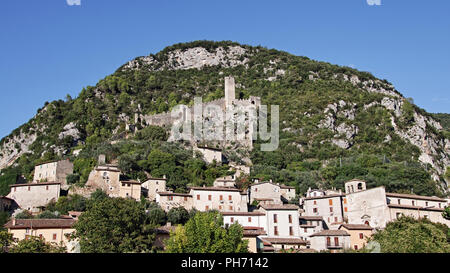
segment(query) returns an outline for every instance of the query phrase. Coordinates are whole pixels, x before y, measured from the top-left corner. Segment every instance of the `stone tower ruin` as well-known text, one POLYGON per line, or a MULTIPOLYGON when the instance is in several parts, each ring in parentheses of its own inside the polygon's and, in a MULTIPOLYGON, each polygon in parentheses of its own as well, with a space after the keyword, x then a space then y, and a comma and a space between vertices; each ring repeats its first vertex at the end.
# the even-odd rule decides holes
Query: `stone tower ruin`
POLYGON ((235 98, 235 81, 233 77, 225 77, 225 107, 230 105, 234 102, 235 98))

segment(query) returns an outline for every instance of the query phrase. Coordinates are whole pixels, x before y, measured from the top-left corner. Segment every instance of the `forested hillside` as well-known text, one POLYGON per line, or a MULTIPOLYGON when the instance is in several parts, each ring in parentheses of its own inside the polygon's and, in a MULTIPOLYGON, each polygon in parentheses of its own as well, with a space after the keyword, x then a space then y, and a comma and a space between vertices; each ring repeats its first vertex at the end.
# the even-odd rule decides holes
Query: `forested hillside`
POLYGON ((272 49, 242 45, 232 42, 197 41, 167 47, 159 53, 137 58, 122 66, 114 73, 99 81, 96 86, 88 86, 81 91, 78 97, 46 103, 29 122, 19 127, 0 141, 0 165, 2 172, 0 179, 0 195, 7 195, 10 185, 21 175, 30 180, 34 164, 68 156, 75 163, 75 174, 70 177, 70 183, 83 185, 99 154, 106 154, 109 161, 116 161, 125 175, 131 178, 143 178, 147 173, 156 176, 168 175, 170 187, 183 192, 189 184, 198 185, 211 184, 216 177, 227 174, 227 166, 212 166, 193 156, 192 150, 185 145, 166 142, 167 134, 162 128, 144 125, 140 116, 168 111, 177 104, 191 104, 195 96, 202 96, 204 101, 210 101, 224 96, 224 76, 234 76, 236 83, 237 98, 260 96, 264 105, 280 105, 280 148, 273 152, 260 152, 258 141, 252 151, 224 151, 232 161, 239 161, 239 154, 249 152, 252 163, 252 176, 241 181, 244 188, 252 178, 268 179, 294 186, 302 193, 309 187, 342 188, 344 181, 355 178, 365 179, 369 186, 383 185, 390 191, 443 196, 447 190, 445 178, 449 162, 448 114, 429 114, 404 98, 387 80, 379 80, 369 73, 313 60, 272 49), (126 134, 126 127, 131 124, 136 126, 138 133, 126 140, 110 142, 126 134), (73 151, 83 149, 78 156, 73 156, 73 151))

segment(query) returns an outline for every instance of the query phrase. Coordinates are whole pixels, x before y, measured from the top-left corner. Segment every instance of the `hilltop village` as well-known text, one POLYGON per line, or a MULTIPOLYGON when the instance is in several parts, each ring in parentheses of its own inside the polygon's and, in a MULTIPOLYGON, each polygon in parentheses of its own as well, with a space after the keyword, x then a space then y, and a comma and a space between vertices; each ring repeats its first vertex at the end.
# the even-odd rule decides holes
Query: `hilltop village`
MULTIPOLYGON (((189 211, 194 210, 202 212, 216 210, 222 215, 225 228, 237 222, 242 226, 244 239, 248 240, 248 250, 255 253, 277 252, 285 250, 300 252, 318 252, 322 251, 339 252, 348 249, 358 250, 363 248, 372 234, 384 229, 388 223, 397 219, 404 215, 417 219, 426 218, 433 222, 440 223, 450 226, 450 222, 441 215, 449 204, 449 200, 431 196, 392 193, 386 192, 384 187, 367 188, 366 182, 358 179, 347 181, 344 190, 328 189, 308 189, 305 195, 300 196, 294 187, 271 181, 252 180, 247 188, 238 187, 237 181, 241 177, 250 175, 251 168, 247 165, 229 163, 231 175, 216 178, 212 186, 191 186, 186 193, 177 192, 166 186, 166 176, 158 177, 148 176, 144 181, 123 179, 119 166, 112 162, 107 162, 105 155, 100 155, 95 168, 91 171, 84 187, 69 186, 66 178, 74 172, 74 165, 68 159, 43 163, 35 166, 33 181, 14 184, 7 196, 0 196, 0 210, 11 212, 12 219, 4 226, 18 241, 33 236, 41 237, 46 241, 65 245, 69 252, 76 252, 76 242, 70 240, 69 235, 76 230, 72 227, 83 213, 79 211, 70 211, 56 219, 16 219, 16 215, 26 210, 33 215, 40 215, 49 203, 57 201, 61 196, 81 195, 88 198, 93 193, 100 190, 110 197, 134 199, 137 203, 143 199, 155 203, 166 212, 174 208, 182 207, 189 211)), ((234 93, 234 79, 226 78, 225 98, 211 102, 224 107, 232 103, 253 104, 260 106, 260 98, 252 97, 248 100, 236 100, 234 93)), ((194 150, 200 153, 207 164, 222 164, 224 157, 222 149, 194 144, 194 150)), ((142 119, 149 125, 165 126, 171 123, 169 116, 163 115, 147 116, 142 119)), ((170 222, 158 229, 157 239, 163 250, 165 240, 175 228, 170 222)), ((246 146, 251 145, 251 141, 246 140, 246 146)))
MULTIPOLYGON (((131 198, 138 202, 143 198, 156 203, 167 212, 173 208, 183 207, 187 210, 207 211, 218 210, 223 217, 225 227, 238 222, 244 229, 244 238, 249 241, 248 248, 250 252, 276 252, 289 249, 300 252, 330 251, 337 252, 347 249, 357 250, 363 248, 372 234, 384 228, 387 223, 404 215, 416 218, 426 218, 434 222, 450 225, 450 221, 443 218, 442 213, 449 204, 449 200, 433 197, 405 194, 389 193, 382 187, 367 189, 364 181, 355 179, 345 183, 345 192, 333 190, 309 189, 305 196, 297 196, 295 188, 271 181, 254 181, 246 191, 236 187, 236 179, 241 175, 249 174, 250 168, 243 166, 233 166, 236 174, 216 179, 212 187, 190 187, 188 193, 176 193, 166 187, 166 177, 150 177, 145 181, 120 180, 120 169, 116 165, 104 163, 104 156, 99 157, 100 164, 91 172, 85 189, 69 189, 68 194, 79 194, 87 196, 99 189, 111 197, 131 198)), ((13 217, 5 226, 15 239, 21 240, 31 236, 38 236, 49 242, 63 244, 70 252, 76 242, 70 241, 68 235, 74 231, 73 226, 83 212, 71 211, 57 219, 15 219, 14 215, 25 209, 35 215, 40 214, 47 204, 58 199, 68 186, 64 178, 73 172, 73 165, 67 160, 63 160, 39 165, 35 167, 35 182, 12 185, 10 195, 0 198, 1 210, 13 212, 13 217)), ((158 239, 164 249, 164 241, 175 228, 169 223, 159 229, 158 239)), ((220 156, 220 151, 215 149, 204 154, 209 159, 215 156, 220 156)))

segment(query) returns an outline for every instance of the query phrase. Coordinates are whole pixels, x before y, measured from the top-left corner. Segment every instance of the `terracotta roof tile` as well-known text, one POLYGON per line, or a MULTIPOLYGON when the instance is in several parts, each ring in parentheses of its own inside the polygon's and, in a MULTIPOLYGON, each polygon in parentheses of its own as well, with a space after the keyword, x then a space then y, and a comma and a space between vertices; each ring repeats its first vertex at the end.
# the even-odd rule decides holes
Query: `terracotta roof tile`
POLYGON ((342 230, 323 230, 323 231, 313 234, 309 237, 320 236, 350 236, 346 231, 342 230))
POLYGON ((76 221, 77 220, 71 219, 15 219, 15 225, 13 225, 13 219, 6 224, 5 223, 5 228, 14 229, 18 229, 31 228, 35 229, 40 228, 71 228, 76 221))
POLYGON ((280 205, 282 204, 262 204, 260 205, 263 209, 268 210, 297 210, 300 208, 296 205, 292 204, 280 205))
POLYGON ((424 196, 409 194, 391 193, 386 193, 386 196, 389 197, 405 198, 412 199, 426 200, 433 201, 443 202, 447 202, 446 200, 435 196, 424 196))

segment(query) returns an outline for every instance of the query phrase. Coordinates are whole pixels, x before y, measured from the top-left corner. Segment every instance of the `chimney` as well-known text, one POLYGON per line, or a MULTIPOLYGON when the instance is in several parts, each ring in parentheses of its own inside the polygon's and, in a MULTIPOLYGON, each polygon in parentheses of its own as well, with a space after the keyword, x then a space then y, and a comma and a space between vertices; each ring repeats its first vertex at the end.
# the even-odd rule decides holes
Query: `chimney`
POLYGON ((12 226, 15 226, 16 224, 16 219, 14 218, 12 218, 12 226))
POLYGON ((166 226, 169 227, 173 226, 172 225, 171 222, 167 222, 166 226))
POLYGON ((272 183, 272 179, 270 179, 269 182, 272 183))
POLYGON ((166 175, 164 173, 163 178, 164 179, 166 179, 166 175))
POLYGON ((104 165, 106 162, 106 156, 104 154, 100 154, 98 158, 98 165, 104 165))

